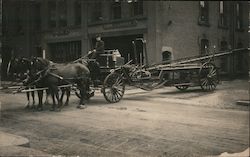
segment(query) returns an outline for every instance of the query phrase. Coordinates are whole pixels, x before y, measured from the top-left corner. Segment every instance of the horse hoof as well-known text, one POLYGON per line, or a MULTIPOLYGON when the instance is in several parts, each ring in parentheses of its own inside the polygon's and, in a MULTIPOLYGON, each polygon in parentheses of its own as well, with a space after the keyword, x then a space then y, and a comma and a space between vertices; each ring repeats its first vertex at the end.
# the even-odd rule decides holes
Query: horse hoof
POLYGON ((61 111, 61 108, 58 108, 54 111, 59 112, 61 111))
POLYGON ((50 111, 55 111, 55 108, 51 108, 50 111))
POLYGON ((29 109, 30 107, 28 104, 25 108, 25 109, 29 109))
POLYGON ((43 108, 37 108, 37 111, 43 111, 43 108))
POLYGON ((86 105, 78 105, 77 108, 80 109, 85 109, 86 107, 86 105))

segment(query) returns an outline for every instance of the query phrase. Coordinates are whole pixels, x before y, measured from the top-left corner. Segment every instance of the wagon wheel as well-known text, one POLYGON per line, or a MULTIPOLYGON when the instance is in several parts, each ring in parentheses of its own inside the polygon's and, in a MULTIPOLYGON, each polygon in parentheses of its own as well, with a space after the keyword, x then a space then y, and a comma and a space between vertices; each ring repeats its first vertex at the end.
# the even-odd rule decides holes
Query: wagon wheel
POLYGON ((180 86, 175 86, 176 88, 182 91, 184 91, 190 86, 188 85, 178 85, 180 86))
POLYGON ((217 69, 215 65, 209 62, 205 63, 204 63, 200 69, 199 74, 199 79, 201 88, 206 91, 211 91, 215 89, 216 89, 216 87, 218 83, 218 73, 217 69))
POLYGON ((122 75, 121 75, 117 73, 111 73, 105 78, 104 83, 102 90, 103 94, 105 98, 108 102, 113 103, 119 102, 122 98, 124 94, 125 88, 124 79, 123 81, 122 75))

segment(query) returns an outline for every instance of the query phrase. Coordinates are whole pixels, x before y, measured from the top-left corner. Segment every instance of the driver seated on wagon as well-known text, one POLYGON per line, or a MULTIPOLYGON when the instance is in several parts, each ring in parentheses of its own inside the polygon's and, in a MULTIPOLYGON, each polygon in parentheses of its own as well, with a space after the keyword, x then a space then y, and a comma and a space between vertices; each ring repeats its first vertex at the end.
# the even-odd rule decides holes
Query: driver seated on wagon
POLYGON ((96 37, 96 41, 95 48, 91 51, 88 52, 89 58, 92 59, 96 59, 98 61, 100 57, 101 56, 99 55, 104 53, 104 41, 102 41, 101 36, 102 35, 98 34, 94 37, 96 37))

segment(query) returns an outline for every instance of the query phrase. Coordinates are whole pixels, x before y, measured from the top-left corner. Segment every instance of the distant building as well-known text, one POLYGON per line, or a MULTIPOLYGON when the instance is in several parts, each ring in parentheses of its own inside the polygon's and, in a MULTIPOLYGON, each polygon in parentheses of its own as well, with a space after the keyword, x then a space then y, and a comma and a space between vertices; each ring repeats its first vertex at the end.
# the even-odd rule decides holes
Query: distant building
MULTIPOLYGON (((248 33, 248 8, 247 1, 143 1, 139 0, 117 1, 94 1, 70 0, 3 0, 4 28, 4 53, 9 55, 4 55, 6 62, 10 57, 11 52, 18 56, 41 56, 45 53, 46 57, 56 62, 65 62, 73 60, 85 54, 93 47, 95 34, 101 34, 105 43, 105 49, 119 49, 126 62, 127 61, 134 58, 131 41, 137 38, 143 38, 147 41, 146 48, 149 58, 149 63, 156 63, 165 60, 170 60, 199 55, 203 55, 207 53, 205 46, 212 52, 215 45, 216 52, 239 48, 246 48, 249 46, 248 33)), ((222 57, 217 63, 222 74, 247 74, 248 68, 248 60, 240 53, 232 57, 222 57)), ((140 61, 145 63, 145 57, 143 54, 143 48, 139 44, 138 51, 141 55, 140 61)))

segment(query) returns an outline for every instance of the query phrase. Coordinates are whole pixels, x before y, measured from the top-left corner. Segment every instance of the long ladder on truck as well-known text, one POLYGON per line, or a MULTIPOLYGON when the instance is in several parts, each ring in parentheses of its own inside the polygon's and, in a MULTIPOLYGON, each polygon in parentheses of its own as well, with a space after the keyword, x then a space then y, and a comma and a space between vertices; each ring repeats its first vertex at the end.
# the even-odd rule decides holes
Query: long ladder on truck
POLYGON ((225 51, 217 53, 207 55, 203 56, 195 56, 187 58, 180 59, 171 61, 162 62, 157 64, 152 65, 147 69, 150 70, 159 69, 171 67, 185 66, 186 63, 187 67, 190 63, 193 63, 199 61, 210 59, 214 59, 215 57, 219 57, 227 55, 233 54, 240 51, 245 52, 249 52, 250 48, 239 48, 241 49, 236 49, 229 51, 225 51))

